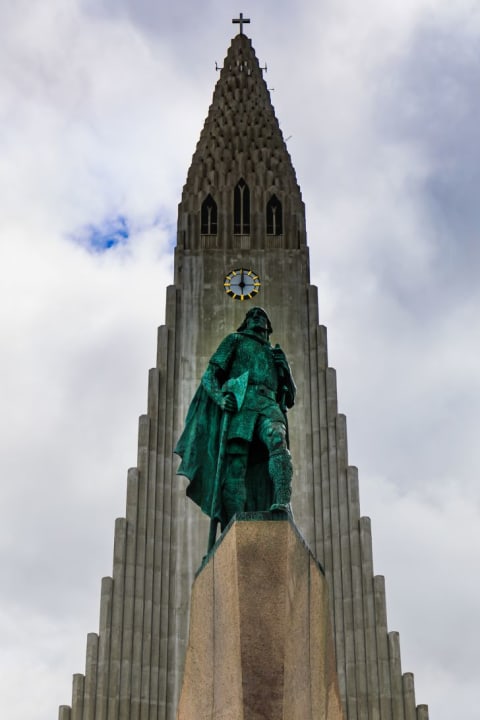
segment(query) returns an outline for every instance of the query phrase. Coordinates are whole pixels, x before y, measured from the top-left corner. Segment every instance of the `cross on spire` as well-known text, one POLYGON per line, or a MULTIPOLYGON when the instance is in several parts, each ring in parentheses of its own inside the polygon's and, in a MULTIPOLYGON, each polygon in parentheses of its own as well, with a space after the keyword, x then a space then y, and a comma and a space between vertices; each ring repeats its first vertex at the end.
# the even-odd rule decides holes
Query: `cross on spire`
POLYGON ((242 12, 240 12, 240 17, 237 19, 232 19, 232 23, 241 25, 240 26, 240 34, 243 34, 243 25, 247 23, 250 23, 250 19, 244 18, 242 12))

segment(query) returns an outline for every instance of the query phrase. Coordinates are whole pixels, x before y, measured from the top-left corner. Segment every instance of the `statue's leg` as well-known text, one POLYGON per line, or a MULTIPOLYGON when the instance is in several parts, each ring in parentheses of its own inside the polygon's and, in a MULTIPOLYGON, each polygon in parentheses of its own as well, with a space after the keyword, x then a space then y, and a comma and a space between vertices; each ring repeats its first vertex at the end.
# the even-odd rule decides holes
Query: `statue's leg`
POLYGON ((235 514, 245 510, 246 496, 247 497, 245 479, 246 475, 249 444, 243 441, 237 441, 228 443, 225 466, 225 473, 222 488, 222 501, 225 511, 226 518, 228 523, 235 514))
POLYGON ((268 467, 269 473, 274 489, 274 502, 269 510, 289 510, 289 506, 291 495, 291 487, 293 471, 292 466, 291 456, 287 446, 286 435, 286 425, 280 421, 272 420, 267 417, 262 417, 259 422, 258 427, 258 435, 261 441, 266 445, 269 456, 268 467))

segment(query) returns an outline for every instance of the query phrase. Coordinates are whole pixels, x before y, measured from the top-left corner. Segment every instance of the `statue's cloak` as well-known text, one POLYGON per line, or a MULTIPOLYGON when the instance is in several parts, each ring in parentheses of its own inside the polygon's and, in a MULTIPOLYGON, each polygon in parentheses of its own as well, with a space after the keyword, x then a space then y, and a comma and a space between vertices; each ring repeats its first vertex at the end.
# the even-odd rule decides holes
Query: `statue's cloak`
POLYGON ((176 474, 185 475, 190 481, 186 491, 187 495, 209 516, 211 512, 214 486, 217 467, 221 426, 223 411, 209 396, 201 384, 200 384, 193 398, 188 411, 183 432, 174 451, 182 459, 176 474))

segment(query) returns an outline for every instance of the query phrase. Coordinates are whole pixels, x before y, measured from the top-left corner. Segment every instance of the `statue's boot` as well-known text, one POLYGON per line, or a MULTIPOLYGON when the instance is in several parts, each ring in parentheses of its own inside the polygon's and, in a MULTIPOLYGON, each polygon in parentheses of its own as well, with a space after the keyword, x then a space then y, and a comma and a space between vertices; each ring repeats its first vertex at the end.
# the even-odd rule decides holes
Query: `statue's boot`
POLYGON ((286 448, 282 447, 270 454, 268 466, 274 490, 274 503, 270 506, 270 511, 280 511, 290 512, 291 486, 293 472, 290 451, 286 448))

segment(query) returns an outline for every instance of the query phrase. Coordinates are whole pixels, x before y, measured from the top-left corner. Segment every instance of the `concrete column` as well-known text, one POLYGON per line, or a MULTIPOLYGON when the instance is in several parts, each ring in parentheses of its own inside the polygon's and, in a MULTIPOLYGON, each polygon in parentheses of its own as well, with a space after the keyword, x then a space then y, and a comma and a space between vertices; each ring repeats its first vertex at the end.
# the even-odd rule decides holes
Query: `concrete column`
POLYGON ((319 559, 322 563, 325 569, 327 580, 329 585, 331 601, 330 606, 333 613, 333 593, 331 584, 333 576, 332 574, 333 562, 332 535, 330 504, 330 481, 329 458, 328 431, 327 404, 326 381, 326 370, 320 369, 318 379, 320 438, 320 472, 321 478, 322 516, 320 520, 323 542, 323 556, 319 559))
POLYGON ((392 712, 389 659, 388 652, 386 604, 385 595, 385 580, 383 576, 378 575, 373 578, 375 601, 376 639, 377 648, 380 701, 380 713, 382 720, 391 720, 392 716, 392 712))
POLYGON ((343 608, 344 640, 346 683, 346 696, 347 712, 349 720, 357 720, 358 715, 357 708, 358 703, 357 697, 355 647, 353 605, 352 578, 350 537, 349 506, 347 475, 348 461, 346 416, 338 413, 336 420, 338 492, 340 538, 341 570, 343 608))
POLYGON ((97 676, 96 709, 95 720, 107 720, 108 700, 109 674, 111 631, 113 589, 113 581, 111 577, 105 577, 102 579, 101 590, 98 659, 97 676))
POLYGON ((393 720, 404 720, 405 716, 404 708, 400 648, 399 633, 395 631, 388 633, 388 646, 390 670, 390 681, 392 701, 392 716, 393 720))
POLYGON ((169 613, 168 600, 169 594, 170 562, 171 494, 170 484, 165 474, 165 459, 167 451, 165 434, 166 428, 168 387, 167 383, 168 371, 168 358, 169 338, 167 326, 161 326, 158 332, 157 366, 160 372, 162 393, 159 399, 159 413, 164 422, 159 428, 157 470, 157 480, 159 485, 157 495, 157 512, 158 520, 156 536, 156 553, 160 566, 159 576, 156 591, 159 597, 159 669, 158 686, 160 717, 167 717, 166 712, 167 679, 168 667, 168 619, 169 613))
POLYGON ((140 720, 142 654, 143 640, 144 596, 145 566, 146 542, 147 492, 148 466, 148 448, 150 420, 147 415, 142 415, 139 420, 138 467, 138 498, 136 528, 135 593, 133 627, 133 649, 131 683, 131 691, 130 720, 140 720))
POLYGON ((327 564, 327 557, 331 559, 331 540, 327 538, 327 529, 330 525, 330 521, 326 522, 327 515, 329 519, 329 503, 325 506, 325 502, 328 490, 328 444, 326 410, 325 375, 327 364, 326 339, 326 328, 317 325, 315 335, 315 341, 316 350, 315 357, 316 365, 312 365, 310 369, 311 378, 315 377, 316 400, 314 408, 312 398, 312 418, 315 423, 315 429, 313 433, 314 447, 314 464, 312 468, 313 474, 315 505, 315 521, 316 555, 323 565, 327 564))
POLYGON ((163 581, 162 577, 165 560, 164 556, 165 552, 162 541, 163 519, 164 485, 165 478, 163 470, 163 462, 159 459, 163 456, 164 450, 165 434, 163 422, 166 393, 164 376, 158 369, 158 397, 157 401, 159 421, 157 431, 157 456, 155 460, 156 471, 155 480, 155 502, 153 507, 155 532, 151 540, 153 547, 153 578, 152 601, 151 645, 150 666, 151 670, 150 681, 151 686, 150 693, 154 713, 158 713, 158 708, 162 703, 160 675, 162 671, 161 659, 161 638, 162 618, 161 595, 163 581))
POLYGON ((94 633, 89 633, 87 637, 86 664, 84 694, 84 701, 83 720, 95 720, 95 708, 96 694, 97 676, 98 654, 99 641, 98 634, 94 633))
POLYGON ((319 325, 317 329, 318 353, 318 369, 323 369, 325 370, 328 366, 328 358, 327 335, 327 328, 323 325, 319 325))
POLYGON ((422 704, 417 706, 417 720, 429 720, 429 718, 428 705, 424 704, 422 704))
POLYGON ((308 286, 308 348, 309 352, 305 359, 306 368, 305 373, 307 393, 306 402, 310 422, 306 424, 307 441, 312 471, 312 499, 313 505, 312 510, 309 514, 313 526, 310 531, 317 557, 323 558, 323 535, 321 525, 315 520, 322 517, 321 473, 320 452, 320 429, 319 406, 319 393, 318 389, 319 379, 317 371, 318 361, 317 327, 318 323, 317 314, 317 298, 316 288, 308 286))
POLYGON ((71 710, 70 706, 62 705, 59 708, 58 720, 71 720, 71 710))
POLYGON ((359 524, 362 567, 362 576, 365 642, 366 655, 369 720, 383 720, 380 715, 376 635, 376 629, 375 606, 373 586, 373 562, 370 518, 361 516, 359 524))
POLYGON ((336 373, 334 369, 328 367, 326 375, 328 435, 329 497, 332 543, 332 560, 330 590, 333 602, 335 648, 339 686, 342 697, 346 697, 345 639, 344 622, 342 580, 342 565, 340 535, 340 525, 338 479, 336 422, 337 416, 337 402, 336 373))
POLYGON ((124 596, 121 667, 120 680, 120 709, 119 716, 120 720, 130 720, 130 703, 132 679, 134 618, 136 563, 136 538, 137 516, 139 489, 139 475, 137 467, 128 470, 127 485, 127 492, 126 513, 127 519, 125 565, 124 596))
POLYGON ((405 716, 405 720, 416 720, 417 715, 416 710, 415 694, 414 681, 414 677, 412 673, 404 673, 402 678, 403 692, 405 716))
POLYGON ((125 569, 126 563, 126 545, 127 521, 123 518, 118 518, 115 523, 113 566, 113 587, 112 610, 112 620, 110 650, 109 677, 108 694, 109 698, 108 709, 108 720, 118 720, 119 714, 120 683, 121 667, 122 639, 124 602, 125 569))
MULTIPOLYGON (((141 705, 140 716, 141 720, 149 720, 150 714, 158 703, 158 696, 152 693, 152 671, 151 664, 152 642, 154 565, 154 541, 156 530, 156 496, 157 486, 156 482, 158 441, 158 414, 159 374, 157 369, 151 369, 149 373, 148 392, 148 416, 150 420, 149 425, 148 452, 148 463, 146 471, 146 534, 143 607, 142 652, 141 689, 141 705)), ((158 689, 158 678, 154 677, 154 684, 158 689)))
POLYGON ((74 674, 73 677, 72 705, 71 710, 71 720, 83 720, 84 702, 84 686, 85 678, 83 674, 74 674))
MULTIPOLYGON (((298 292, 305 309, 303 322, 299 322, 295 332, 288 336, 283 324, 279 326, 278 314, 274 317, 275 339, 280 341, 289 359, 297 385, 297 397, 302 399, 303 404, 301 414, 297 404, 289 413, 290 437, 294 472, 293 487, 293 509, 295 514, 302 518, 302 530, 310 546, 315 548, 319 539, 315 520, 321 510, 319 454, 320 450, 318 390, 319 379, 316 370, 317 364, 316 349, 317 307, 316 288, 308 285, 304 288, 297 288, 290 298, 293 308, 296 304, 294 297, 298 292), (301 467, 302 457, 312 475, 312 483, 305 483, 301 467), (300 347, 304 352, 297 352, 300 347)), ((286 253, 276 272, 282 277, 290 275, 292 271, 291 255, 286 253)), ((271 251, 264 267, 272 269, 275 259, 275 252, 271 251)))
POLYGON ((358 473, 357 468, 350 466, 347 471, 347 482, 349 522, 350 554, 350 559, 352 578, 352 601, 354 636, 354 652, 357 700, 357 714, 359 720, 368 720, 368 709, 367 686, 363 605, 363 595, 360 538, 359 530, 360 510, 358 480, 358 473))
MULTIPOLYGON (((184 659, 183 651, 188 631, 188 617, 185 606, 183 612, 179 608, 180 600, 188 596, 193 577, 181 571, 185 563, 186 512, 181 512, 187 501, 182 485, 174 475, 173 462, 173 449, 179 436, 180 424, 178 417, 178 405, 177 394, 169 393, 167 397, 164 465, 165 487, 168 491, 167 500, 171 515, 177 522, 171 520, 168 527, 170 548, 168 571, 168 601, 168 624, 167 628, 168 648, 166 707, 166 717, 174 719, 180 690, 181 676, 184 659)), ((168 349, 167 388, 179 387, 180 379, 177 358, 179 354, 179 341, 175 329, 180 322, 179 304, 180 294, 173 285, 167 292, 167 303, 166 314, 169 326, 168 349)), ((189 547, 187 552, 191 555, 193 548, 189 547)), ((183 415, 181 419, 182 425, 184 420, 183 415)))

